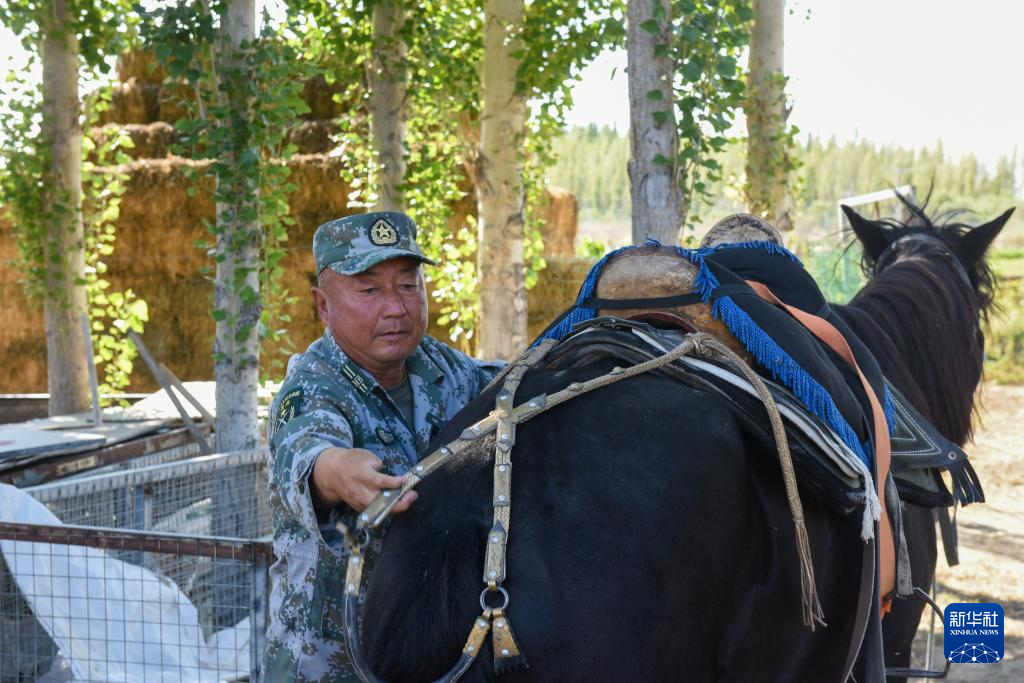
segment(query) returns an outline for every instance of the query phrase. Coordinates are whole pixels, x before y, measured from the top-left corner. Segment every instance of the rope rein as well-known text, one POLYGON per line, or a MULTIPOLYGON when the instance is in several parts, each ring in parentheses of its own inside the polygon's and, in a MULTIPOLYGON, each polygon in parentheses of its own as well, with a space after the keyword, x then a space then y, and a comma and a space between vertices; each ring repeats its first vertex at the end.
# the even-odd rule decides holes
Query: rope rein
POLYGON ((803 623, 814 630, 816 623, 825 624, 817 592, 809 542, 792 459, 782 419, 771 393, 753 369, 729 348, 707 332, 689 333, 680 344, 662 355, 628 368, 615 367, 608 373, 584 382, 574 382, 552 395, 541 394, 514 407, 515 394, 525 373, 540 362, 558 342, 553 339, 544 339, 506 367, 489 386, 503 382, 496 398, 494 411, 462 432, 458 439, 430 453, 412 468, 401 488, 383 491, 359 515, 355 530, 338 523, 350 552, 346 575, 344 619, 351 657, 357 673, 365 683, 381 683, 367 666, 359 637, 357 607, 370 532, 381 524, 402 496, 453 456, 463 452, 481 438, 496 431, 492 504, 494 521, 487 535, 483 582, 485 586, 480 596, 481 615, 475 619, 456 665, 437 682, 450 683, 460 679, 478 655, 491 631, 495 673, 501 673, 528 666, 515 638, 507 614, 509 594, 502 585, 506 577, 506 556, 511 517, 511 454, 515 441, 516 426, 562 403, 595 390, 659 368, 691 354, 717 360, 736 370, 754 386, 769 415, 793 524, 800 567, 803 623))

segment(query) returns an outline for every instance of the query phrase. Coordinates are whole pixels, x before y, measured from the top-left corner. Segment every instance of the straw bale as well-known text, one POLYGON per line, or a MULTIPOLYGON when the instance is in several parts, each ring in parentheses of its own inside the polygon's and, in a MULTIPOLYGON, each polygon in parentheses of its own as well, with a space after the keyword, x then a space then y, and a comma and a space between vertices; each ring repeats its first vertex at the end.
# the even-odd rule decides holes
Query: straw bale
POLYGON ((331 137, 339 131, 338 125, 328 120, 304 120, 289 129, 286 135, 286 142, 298 146, 297 154, 316 154, 329 152, 333 146, 331 137))
POLYGON ((569 191, 563 188, 548 185, 542 209, 542 216, 545 222, 542 232, 544 241, 544 255, 572 256, 574 252, 574 243, 578 228, 578 206, 575 196, 569 191))
MULTIPOLYGON (((193 246, 198 239, 210 240, 202 221, 215 219, 209 179, 203 180, 192 198, 187 194, 191 182, 185 172, 204 163, 175 157, 134 161, 126 167, 129 177, 117 225, 118 237, 114 254, 108 260, 108 278, 116 291, 130 288, 149 304, 150 318, 143 338, 156 356, 184 380, 212 378, 211 352, 215 324, 211 318, 212 284, 201 269, 212 266, 207 254, 193 246)), ((265 361, 285 357, 281 350, 302 350, 323 331, 308 291, 315 282, 315 267, 310 250, 312 234, 322 222, 363 210, 348 206, 349 187, 341 178, 344 160, 324 154, 305 154, 294 157, 289 164, 297 191, 288 198, 295 224, 290 230, 288 252, 282 264, 286 273, 282 284, 299 300, 285 311, 292 317, 285 343, 266 347, 265 361)), ((9 303, 0 314, 0 357, 8 371, 0 379, 0 392, 46 391, 45 339, 40 308, 28 306, 14 265, 19 257, 9 226, 0 218, 0 295, 9 303)), ((540 283, 528 292, 529 332, 532 338, 571 302, 591 263, 585 260, 548 256, 548 268, 540 274, 540 283)), ((166 137, 174 133, 169 125, 160 123, 127 127, 139 148, 155 154, 166 147, 166 137)), ((449 227, 458 229, 476 212, 476 199, 468 180, 463 180, 465 195, 454 207, 449 227)), ((132 388, 142 392, 156 387, 143 363, 138 362, 132 377, 132 388)), ((430 334, 447 341, 447 331, 431 325, 430 334)), ((436 308, 430 312, 433 321, 438 315, 436 308)))
POLYGON ((528 335, 532 340, 552 321, 575 301, 578 291, 593 263, 590 259, 575 257, 554 256, 546 258, 547 266, 539 275, 538 282, 527 294, 528 304, 528 335))
POLYGON ((142 82, 133 77, 123 83, 114 84, 110 105, 108 109, 100 113, 98 125, 104 125, 113 123, 122 124, 147 124, 157 120, 158 106, 159 85, 142 82))
POLYGON ((307 120, 327 120, 336 118, 344 112, 341 104, 333 100, 334 95, 342 92, 343 86, 339 83, 329 84, 323 76, 318 74, 304 83, 302 97, 311 110, 301 117, 307 120))
POLYGON ((142 83, 161 84, 168 74, 159 62, 152 51, 136 49, 127 52, 119 56, 116 65, 116 73, 120 82, 126 82, 133 78, 142 83))
POLYGON ((97 144, 102 144, 112 137, 121 133, 126 133, 135 146, 121 150, 133 159, 158 159, 170 156, 170 147, 180 137, 170 124, 163 122, 156 122, 149 124, 108 124, 90 131, 90 135, 97 144))
POLYGON ((170 82, 161 85, 158 96, 157 120, 172 124, 189 115, 189 103, 195 101, 195 91, 183 82, 170 82))
MULTIPOLYGON (((131 287, 139 297, 147 301, 151 319, 146 323, 143 339, 155 358, 166 364, 182 380, 207 380, 213 377, 212 351, 215 324, 211 316, 213 287, 209 279, 198 273, 169 277, 156 270, 147 273, 139 271, 111 278, 115 287, 131 287)), ((146 391, 157 388, 157 384, 141 359, 135 366, 131 378, 133 390, 146 391)))
POLYGON ((329 220, 358 212, 363 209, 348 209, 348 199, 351 189, 340 176, 346 162, 340 157, 332 157, 325 154, 300 154, 293 157, 288 164, 291 174, 288 180, 298 188, 288 196, 291 217, 296 221, 291 239, 293 243, 297 240, 306 245, 310 244, 313 233, 319 225, 329 220))
POLYGON ((187 170, 199 168, 203 163, 176 157, 164 159, 136 161, 126 167, 129 178, 121 204, 121 214, 117 224, 117 241, 115 251, 108 263, 111 272, 122 269, 126 272, 160 272, 166 277, 192 276, 207 262, 206 254, 193 247, 195 241, 209 237, 202 221, 214 221, 215 214, 209 179, 200 179, 195 196, 190 197, 188 193, 193 182, 187 176, 187 170))
POLYGON ((13 227, 6 217, 0 213, 0 296, 5 303, 0 309, 0 365, 4 371, 0 375, 0 393, 29 393, 45 391, 46 383, 46 344, 41 306, 31 303, 25 293, 17 265, 21 258, 14 236, 13 227))

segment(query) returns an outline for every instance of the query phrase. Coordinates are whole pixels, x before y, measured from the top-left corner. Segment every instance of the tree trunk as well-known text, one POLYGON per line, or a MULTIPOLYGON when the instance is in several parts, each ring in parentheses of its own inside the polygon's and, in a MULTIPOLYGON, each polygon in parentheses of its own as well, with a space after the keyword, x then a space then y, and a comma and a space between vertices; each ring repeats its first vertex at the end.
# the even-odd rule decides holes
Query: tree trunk
POLYGON ((47 345, 49 411, 52 416, 89 410, 90 398, 85 341, 81 317, 87 310, 85 289, 83 285, 85 264, 83 223, 81 209, 81 154, 82 136, 78 83, 80 59, 77 35, 68 29, 68 8, 66 0, 54 0, 42 12, 44 37, 42 44, 43 78, 43 137, 50 153, 44 206, 53 208, 48 221, 45 249, 45 283, 44 314, 47 345))
MULTIPOLYGON (((226 452, 251 449, 258 446, 260 434, 257 412, 261 302, 259 281, 261 233, 258 217, 259 183, 258 165, 244 176, 235 175, 246 152, 258 159, 260 150, 250 149, 248 137, 236 129, 220 152, 230 171, 216 177, 218 202, 216 208, 218 235, 216 248, 217 260, 213 307, 226 313, 216 321, 214 349, 214 377, 216 382, 215 451, 226 452), (248 326, 248 335, 238 334, 248 326)), ((221 87, 227 104, 246 121, 252 121, 247 98, 249 86, 231 85, 232 78, 255 78, 238 47, 256 37, 255 0, 231 0, 221 22, 218 50, 221 87)), ((257 532, 255 519, 245 513, 247 500, 260 492, 253 475, 218 469, 213 484, 211 531, 216 536, 253 538, 257 532)), ((224 628, 234 624, 243 616, 239 607, 245 604, 247 579, 245 567, 219 562, 214 573, 215 586, 213 622, 215 627, 224 628)))
POLYGON ((786 127, 787 116, 784 87, 784 0, 754 0, 755 21, 751 37, 747 102, 745 108, 748 130, 748 148, 745 190, 749 212, 763 217, 780 230, 786 230, 792 227, 788 212, 786 192, 786 177, 789 165, 789 149, 786 127))
POLYGON ((406 166, 404 155, 406 82, 405 63, 407 48, 400 34, 404 19, 402 0, 380 0, 373 7, 373 52, 367 68, 370 90, 369 102, 371 129, 376 155, 378 179, 378 210, 404 211, 404 199, 402 189, 406 166))
POLYGON ((627 14, 627 61, 630 115, 630 133, 631 155, 628 165, 632 207, 631 213, 633 242, 638 245, 650 236, 665 244, 677 244, 684 217, 677 161, 679 142, 673 103, 673 85, 674 67, 671 55, 671 8, 669 0, 629 0, 627 14), (658 26, 653 32, 648 28, 653 28, 651 20, 658 26))
MULTIPOLYGON (((260 262, 260 228, 258 220, 258 171, 254 169, 250 176, 233 179, 229 176, 217 178, 217 192, 220 199, 216 208, 218 229, 214 308, 225 312, 216 323, 214 376, 216 381, 216 451, 221 452, 254 448, 260 442, 257 415, 257 394, 259 363, 259 324, 261 309, 259 274, 260 262), (248 326, 250 332, 242 338, 238 332, 248 326)), ((246 70, 237 46, 256 37, 255 0, 232 0, 222 22, 220 55, 224 78, 229 78, 233 69, 246 70)), ((247 119, 251 116, 244 94, 248 88, 226 87, 225 92, 229 103, 247 119)), ((224 160, 231 169, 237 169, 245 151, 259 155, 259 150, 246 150, 243 141, 227 148, 224 160)))
POLYGON ((476 183, 479 223, 477 258, 481 306, 479 326, 479 354, 486 358, 513 358, 527 345, 527 308, 525 287, 522 150, 526 112, 525 98, 516 89, 516 75, 520 60, 514 54, 520 48, 524 6, 523 0, 484 0, 483 108, 481 116, 480 149, 476 161, 476 183))

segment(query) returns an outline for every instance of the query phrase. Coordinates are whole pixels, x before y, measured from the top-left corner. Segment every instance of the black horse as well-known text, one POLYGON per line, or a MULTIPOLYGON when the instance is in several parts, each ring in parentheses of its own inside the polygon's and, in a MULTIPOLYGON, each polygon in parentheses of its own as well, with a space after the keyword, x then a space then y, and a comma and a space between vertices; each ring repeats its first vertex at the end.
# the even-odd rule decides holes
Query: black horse
MULTIPOLYGON (((809 489, 802 492, 818 592, 828 626, 811 631, 801 623, 800 582, 793 529, 774 450, 743 426, 721 398, 660 375, 648 373, 570 401, 519 427, 514 454, 513 504, 508 557, 509 618, 531 668, 501 675, 509 683, 531 680, 838 680, 843 677, 853 631, 862 553, 859 515, 838 516, 809 489)), ((983 255, 1009 214, 970 232, 960 225, 935 226, 914 206, 912 218, 905 226, 852 219, 870 265, 898 237, 919 232, 938 238, 903 248, 841 313, 875 353, 897 387, 951 439, 961 443, 969 433, 974 391, 980 379, 982 346, 979 318, 991 304, 992 277, 983 255)), ((479 609, 486 532, 490 529, 493 439, 489 439, 422 483, 415 510, 396 519, 370 581, 364 628, 368 659, 376 675, 390 681, 429 681, 445 674, 458 657, 479 609)), ((927 587, 935 564, 935 541, 930 512, 908 509, 905 516, 913 546, 915 584, 927 587)), ((604 373, 608 368, 587 367, 529 372, 517 395, 523 399, 604 373)), ((886 646, 906 657, 920 610, 898 607, 886 621, 886 646)), ((449 441, 493 407, 493 396, 485 395, 466 408, 437 441, 449 441)), ((489 643, 464 680, 495 680, 489 643)))
MULTIPOLYGON (((946 438, 961 446, 971 437, 976 391, 983 375, 984 339, 980 325, 993 306, 994 278, 984 256, 1014 210, 1010 209, 989 223, 973 228, 956 221, 955 211, 932 222, 922 208, 903 200, 910 219, 904 222, 866 220, 848 208, 843 207, 863 248, 865 267, 876 274, 847 306, 833 307, 872 351, 885 375, 946 438), (908 235, 925 235, 936 239, 906 239, 886 254, 888 247, 908 235)), ((904 503, 902 509, 914 584, 927 590, 931 585, 937 559, 935 525, 931 510, 904 503)), ((920 602, 897 601, 891 614, 882 622, 887 666, 909 666, 911 646, 924 605, 920 602)))

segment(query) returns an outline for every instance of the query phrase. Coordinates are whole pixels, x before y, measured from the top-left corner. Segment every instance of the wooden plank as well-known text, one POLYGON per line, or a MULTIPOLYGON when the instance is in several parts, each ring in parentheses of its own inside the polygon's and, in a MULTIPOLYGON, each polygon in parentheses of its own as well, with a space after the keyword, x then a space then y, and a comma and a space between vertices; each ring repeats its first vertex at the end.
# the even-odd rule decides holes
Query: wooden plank
POLYGON ((272 558, 272 545, 266 541, 214 536, 197 538, 175 533, 128 530, 72 525, 47 525, 17 522, 0 522, 0 539, 24 542, 82 546, 110 550, 131 550, 178 555, 253 561, 272 558))
MULTIPOLYGON (((0 483, 6 483, 19 487, 32 486, 45 483, 88 470, 114 464, 140 456, 180 447, 193 441, 191 435, 186 428, 182 427, 102 448, 81 453, 60 455, 9 465, 0 462, 0 483)), ((201 427, 208 435, 210 426, 201 423, 201 427)))
POLYGON ((42 430, 16 424, 0 426, 0 462, 9 462, 51 453, 78 451, 97 448, 105 444, 107 440, 105 436, 100 434, 61 430, 42 430))

